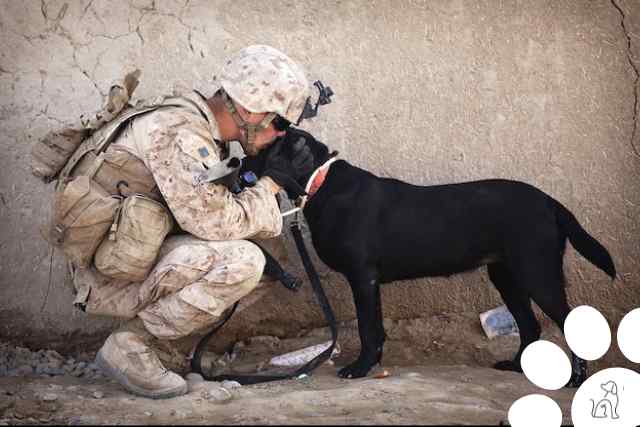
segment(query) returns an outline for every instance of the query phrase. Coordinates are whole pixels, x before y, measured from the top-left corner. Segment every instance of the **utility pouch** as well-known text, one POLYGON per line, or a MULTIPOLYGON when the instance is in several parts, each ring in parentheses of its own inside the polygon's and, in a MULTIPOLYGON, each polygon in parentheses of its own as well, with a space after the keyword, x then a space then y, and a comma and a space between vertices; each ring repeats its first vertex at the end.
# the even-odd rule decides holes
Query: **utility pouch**
POLYGON ((145 279, 154 265, 163 241, 173 226, 173 219, 170 213, 164 205, 141 194, 133 194, 125 199, 119 212, 109 231, 109 236, 100 244, 94 258, 94 265, 101 274, 112 278, 133 281, 140 281, 145 279))
POLYGON ((41 179, 45 182, 51 181, 64 166, 83 140, 91 134, 89 129, 76 129, 69 127, 59 131, 53 131, 48 133, 37 143, 32 146, 31 157, 31 168, 33 175, 41 179))
POLYGON ((85 175, 96 169, 93 179, 111 194, 119 194, 125 196, 135 193, 139 193, 158 201, 163 199, 151 173, 140 159, 125 151, 112 146, 110 150, 103 152, 97 155, 92 150, 85 154, 72 171, 74 175, 85 175))
POLYGON ((98 184, 94 182, 87 176, 79 176, 66 183, 54 196, 54 205, 52 221, 44 232, 44 237, 53 245, 61 248, 70 261, 80 267, 86 267, 90 264, 93 254, 112 224, 121 201, 120 197, 112 196, 98 184))

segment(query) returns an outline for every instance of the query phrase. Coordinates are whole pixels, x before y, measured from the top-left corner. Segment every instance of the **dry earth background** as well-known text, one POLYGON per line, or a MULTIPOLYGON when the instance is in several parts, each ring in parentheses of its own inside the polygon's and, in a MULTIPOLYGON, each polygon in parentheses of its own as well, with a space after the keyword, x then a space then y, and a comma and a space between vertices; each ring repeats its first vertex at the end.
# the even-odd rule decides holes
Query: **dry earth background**
MULTIPOLYGON (((227 405, 218 405, 194 392, 167 405, 127 396, 116 386, 89 369, 93 354, 117 321, 87 317, 73 309, 62 256, 51 252, 38 233, 52 190, 31 176, 27 167, 30 145, 52 128, 57 128, 100 106, 111 83, 136 67, 143 71, 136 99, 191 86, 211 95, 224 57, 250 43, 267 43, 283 50, 307 67, 311 79, 321 79, 336 91, 335 100, 307 128, 352 163, 378 174, 425 185, 494 177, 513 178, 535 184, 571 208, 583 225, 611 251, 620 275, 613 284, 569 247, 565 266, 571 303, 592 305, 604 313, 614 331, 623 314, 640 305, 640 183, 638 179, 640 138, 637 124, 640 45, 640 2, 634 0, 334 1, 273 1, 266 5, 248 1, 160 0, 32 0, 24 1, 0 0, 0 249, 0 371, 24 367, 28 358, 33 376, 0 377, 0 422, 109 423, 367 423, 499 423, 513 399, 535 390, 523 377, 486 370, 494 361, 510 355, 518 343, 511 338, 485 339, 477 315, 502 303, 482 271, 441 278, 396 283, 382 288, 388 339, 383 364, 393 374, 388 378, 345 381, 334 378, 335 367, 327 366, 307 381, 240 388, 227 405), (34 359, 27 355, 42 349, 57 350, 64 363, 52 362, 44 351, 34 359), (66 373, 44 371, 44 360, 66 373)), ((263 358, 327 338, 322 316, 308 285, 295 295, 277 286, 269 287, 260 301, 235 317, 211 348, 217 353, 242 340, 263 358)), ((357 351, 353 304, 345 281, 316 260, 341 326, 339 366, 357 351)), ((289 233, 271 244, 271 248, 294 273, 303 274, 289 233)), ((615 346, 594 368, 629 366, 615 346)), ((544 335, 562 345, 558 331, 543 318, 544 335)), ((571 391, 556 392, 566 417, 571 391)))

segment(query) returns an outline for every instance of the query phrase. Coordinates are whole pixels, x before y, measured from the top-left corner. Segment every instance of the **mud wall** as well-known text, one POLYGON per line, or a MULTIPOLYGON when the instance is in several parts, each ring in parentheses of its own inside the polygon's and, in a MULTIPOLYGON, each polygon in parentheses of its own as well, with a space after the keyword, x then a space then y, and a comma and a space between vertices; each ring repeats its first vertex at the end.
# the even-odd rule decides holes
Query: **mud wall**
MULTIPOLYGON (((640 44, 640 4, 632 0, 484 1, 272 1, 267 6, 250 1, 160 0, 49 0, 21 2, 1 0, 0 31, 0 284, 0 337, 33 344, 94 345, 102 340, 114 321, 89 317, 73 309, 62 256, 51 252, 37 230, 45 216, 52 189, 31 176, 27 168, 30 145, 45 133, 101 105, 111 82, 137 67, 143 72, 136 97, 147 97, 181 88, 197 88, 209 96, 216 86, 216 76, 226 55, 248 44, 265 43, 280 48, 305 66, 311 79, 320 78, 336 91, 334 102, 306 127, 352 163, 382 176, 393 176, 415 184, 429 185, 496 177, 519 179, 536 185, 570 207, 582 224, 610 250, 620 275, 614 283, 569 247, 565 267, 572 304, 589 304, 601 309, 614 326, 629 309, 640 306, 640 180, 640 136, 637 127, 640 44)), ((442 312, 480 312, 501 304, 498 294, 490 285, 483 270, 454 276, 397 283, 383 287, 384 315, 393 319, 423 317, 442 312)), ((228 328, 229 335, 291 334, 301 328, 322 325, 322 316, 308 287, 295 295, 275 286, 261 301, 239 315, 228 328)), ((327 290, 341 321, 354 318, 350 292, 343 279, 321 267, 327 290)), ((290 268, 302 274, 290 234, 276 243, 290 268)))

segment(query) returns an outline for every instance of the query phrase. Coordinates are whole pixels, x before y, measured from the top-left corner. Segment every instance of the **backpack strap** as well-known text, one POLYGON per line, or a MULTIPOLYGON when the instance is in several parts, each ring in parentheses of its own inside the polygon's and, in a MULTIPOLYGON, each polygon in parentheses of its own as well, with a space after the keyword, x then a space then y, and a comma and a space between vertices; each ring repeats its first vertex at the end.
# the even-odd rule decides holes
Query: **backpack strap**
MULTIPOLYGON (((71 172, 78 162, 89 152, 94 152, 99 159, 100 153, 104 152, 117 137, 128 123, 134 118, 153 111, 166 107, 179 107, 179 104, 166 104, 158 103, 153 105, 148 105, 138 108, 133 107, 126 109, 117 117, 95 132, 86 140, 81 145, 74 153, 60 173, 56 189, 58 189, 64 186, 71 172)), ((94 175, 100 165, 99 164, 91 169, 94 175)))

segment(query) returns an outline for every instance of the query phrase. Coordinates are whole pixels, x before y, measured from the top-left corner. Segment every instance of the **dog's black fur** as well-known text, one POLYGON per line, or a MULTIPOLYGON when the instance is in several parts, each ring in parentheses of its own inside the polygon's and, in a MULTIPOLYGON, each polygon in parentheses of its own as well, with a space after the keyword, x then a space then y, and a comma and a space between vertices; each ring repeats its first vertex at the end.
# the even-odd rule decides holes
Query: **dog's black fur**
MULTIPOLYGON (((391 281, 430 276, 445 276, 487 265, 488 274, 516 321, 520 332, 521 345, 513 360, 498 362, 494 368, 521 372, 520 357, 525 347, 540 338, 540 327, 531 308, 531 299, 562 329, 570 310, 564 289, 563 256, 567 237, 579 253, 614 279, 615 267, 607 250, 581 227, 572 213, 550 196, 535 187, 521 182, 497 179, 436 186, 416 186, 394 179, 378 177, 343 160, 337 160, 331 167, 321 188, 310 198, 303 211, 311 232, 313 244, 323 262, 346 277, 352 289, 357 315, 361 347, 359 358, 339 371, 340 377, 355 378, 365 376, 381 358, 385 339, 379 285, 391 281)), ((314 165, 319 168, 330 156, 328 147, 306 132, 291 127, 285 138, 295 140, 303 137, 315 156, 314 165)), ((577 386, 586 379, 586 362, 573 355, 573 375, 569 385, 577 386)), ((260 156, 248 162, 246 167, 260 173, 262 160, 260 156)), ((310 176, 306 176, 299 181, 303 188, 310 176)))

